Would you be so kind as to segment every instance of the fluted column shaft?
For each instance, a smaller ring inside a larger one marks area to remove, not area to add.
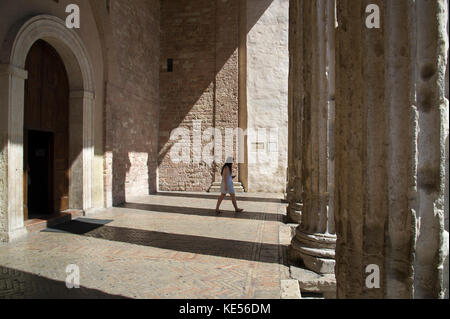
[[[425,1],[355,0],[337,0],[338,22],[337,37],[336,147],[335,214],[337,239],[336,256],[337,293],[339,298],[436,298],[443,296],[444,220],[445,141],[448,137],[448,102],[445,98],[445,75],[448,45],[446,0]],[[367,29],[360,16],[369,4],[377,4],[381,13],[381,29]],[[378,267],[380,277],[378,289],[367,284],[367,266]]]
[[[334,141],[334,50],[335,10],[334,1],[315,0],[313,1],[303,1],[303,42],[304,61],[303,78],[304,102],[302,112],[303,119],[302,134],[302,173],[303,209],[301,223],[297,229],[291,246],[294,258],[296,256],[304,262],[305,266],[319,273],[334,273],[335,255],[334,251],[336,239],[334,226],[333,205],[333,194],[329,193],[330,186],[332,190],[334,166],[333,151]]]
[[[448,101],[445,97],[445,79],[446,65],[448,61],[448,35],[447,31],[448,15],[448,1],[444,0],[433,1],[417,0],[415,5],[417,42],[415,80],[415,86],[417,91],[418,121],[417,148],[418,154],[417,159],[418,205],[416,209],[418,222],[414,269],[414,297],[421,298],[443,297],[444,290],[443,283],[443,256],[448,253],[448,241],[446,247],[447,251],[443,252],[444,226],[445,153],[445,142],[448,137]]]
[[[303,8],[301,0],[290,0],[290,68],[289,91],[289,150],[288,195],[288,222],[300,224],[303,204],[302,199],[301,167],[302,145],[302,120],[303,92],[301,88],[303,84],[303,51],[301,48],[302,44],[301,40],[303,35],[302,20]]]

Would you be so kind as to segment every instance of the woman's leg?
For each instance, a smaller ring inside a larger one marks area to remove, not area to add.
[[[216,212],[219,211],[220,206],[222,202],[226,195],[227,194],[221,194],[219,198],[218,197],[218,201],[216,207]]]
[[[242,212],[243,210],[244,209],[239,209],[239,207],[238,207],[236,198],[235,194],[230,194],[232,199],[232,202],[236,212]]]

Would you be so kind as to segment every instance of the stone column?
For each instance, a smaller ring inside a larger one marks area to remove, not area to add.
[[[28,75],[27,71],[8,64],[1,64],[0,67],[0,242],[10,242],[26,234],[26,229],[24,228],[23,199],[23,135],[24,95],[25,81]]]
[[[70,154],[69,154],[71,166],[70,170],[69,189],[69,206],[73,209],[81,209],[86,212],[92,208],[92,195],[93,187],[92,174],[94,155],[94,132],[93,119],[91,110],[94,106],[94,95],[90,92],[81,90],[79,91],[72,91],[70,95],[70,123],[69,127],[70,145]]]
[[[83,117],[84,91],[73,91],[70,93],[69,106],[69,117],[70,121],[69,128],[69,161],[71,164],[70,168],[69,189],[69,208],[74,209],[83,209],[83,140],[81,132],[83,132]]]
[[[297,1],[291,0],[289,8],[289,39],[291,39],[289,42],[289,62],[290,60],[289,68],[288,91],[288,119],[289,117],[288,126],[288,159],[286,193],[286,199],[290,205],[292,199],[293,191],[294,191],[293,182],[295,175],[293,168],[293,151],[295,147],[293,137],[294,130],[293,111],[293,88],[295,87],[293,83],[294,79],[293,73],[295,69],[294,68],[294,56],[295,56],[293,43],[292,38],[295,37],[295,29],[298,22],[295,15]]]
[[[287,200],[289,204],[287,211],[288,222],[299,224],[301,221],[301,213],[303,205],[302,200],[301,167],[302,141],[302,127],[303,91],[301,88],[303,84],[303,51],[302,46],[303,30],[301,17],[303,13],[303,8],[302,3],[298,0],[292,0],[290,3],[290,30],[289,39],[290,62],[289,85],[289,131],[288,174]]]
[[[338,17],[336,67],[336,156],[335,213],[337,240],[336,257],[337,298],[436,298],[442,296],[442,273],[444,232],[443,207],[445,138],[448,134],[448,103],[444,95],[448,36],[445,29],[447,21],[447,0],[430,1],[352,0],[337,0]],[[375,4],[380,8],[381,24],[379,29],[366,27],[361,15],[369,4]],[[379,281],[370,277],[374,271],[379,274]]]
[[[445,298],[449,299],[449,251],[448,247],[449,239],[449,133],[447,130],[447,135],[445,145],[446,150],[445,153],[446,160],[445,179],[445,189],[444,193],[445,195],[444,214],[445,218],[444,225],[447,247],[447,255],[444,262],[444,278]],[[449,80],[450,72],[450,64],[449,59],[450,53],[447,57],[446,84],[446,97],[447,101],[449,100],[450,88],[450,78]],[[447,34],[449,34],[450,23],[447,23]],[[447,112],[447,117],[449,117],[448,114]]]
[[[334,92],[334,81],[329,77],[334,75],[334,42],[335,12],[334,1],[323,0],[303,1],[304,55],[304,89],[305,95],[303,108],[302,159],[302,180],[303,200],[304,204],[301,221],[291,245],[292,258],[303,260],[306,267],[318,273],[325,274],[334,274],[335,262],[335,245],[336,239],[334,226],[333,205],[333,197],[329,192],[330,184],[333,180],[328,174],[333,171],[334,162],[330,156],[330,148],[334,143],[328,139],[333,136],[334,110],[333,106]]]
[[[83,210],[86,212],[93,208],[92,196],[93,190],[93,177],[94,149],[94,119],[92,115],[93,114],[92,110],[94,107],[95,98],[93,92],[84,91],[83,118]]]
[[[448,135],[448,101],[445,97],[445,79],[446,65],[448,61],[448,35],[447,31],[448,15],[448,0],[429,1],[418,0],[413,10],[416,18],[416,34],[417,44],[415,60],[415,82],[418,113],[417,126],[417,175],[418,203],[416,207],[417,225],[417,231],[414,270],[414,298],[432,298],[444,296],[443,277],[443,264],[445,255],[448,255],[448,234],[447,245],[442,245],[445,240],[444,233],[445,146]]]

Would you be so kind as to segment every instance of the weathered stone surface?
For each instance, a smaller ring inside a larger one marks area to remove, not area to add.
[[[291,278],[298,280],[300,286],[301,292],[324,293],[330,293],[331,295],[336,293],[336,279],[333,274],[321,275],[308,269],[292,266],[290,268],[290,274]]]
[[[360,17],[366,5],[365,1],[338,0],[337,57],[336,128],[336,193],[337,268],[338,298],[437,298],[443,295],[442,268],[443,257],[442,249],[444,222],[443,216],[444,154],[445,140],[448,135],[448,120],[444,114],[448,113],[448,103],[443,96],[448,45],[447,22],[447,1],[374,1],[378,6],[385,8],[383,24],[378,31],[361,27]],[[368,289],[361,277],[368,265],[379,265],[382,276],[380,289]]]
[[[290,1],[289,14],[289,57],[289,71],[288,114],[289,118],[288,129],[288,142],[289,146],[288,155],[288,171],[287,200],[289,204],[288,211],[288,221],[295,223],[300,224],[303,206],[302,199],[303,194],[302,179],[302,164],[303,142],[303,90],[295,89],[303,86],[304,82],[303,71],[303,27],[302,23],[303,5],[298,1]]]
[[[303,204],[299,202],[295,201],[291,201],[290,204],[290,206],[288,208],[288,215],[287,213],[288,221],[291,223],[301,224],[301,220],[302,214]]]
[[[302,92],[302,134],[299,142],[302,155],[301,162],[303,169],[299,175],[295,170],[295,151],[289,151],[288,199],[292,208],[296,200],[303,203],[302,222],[291,245],[290,256],[294,261],[302,260],[308,266],[320,271],[327,257],[332,257],[332,243],[318,238],[316,234],[337,234],[338,296],[342,298],[356,297],[379,298],[438,298],[448,294],[448,134],[448,85],[445,80],[448,75],[448,28],[447,1],[374,1],[385,10],[380,30],[361,28],[361,12],[365,11],[366,1],[337,0],[338,24],[330,18],[334,10],[332,1],[291,1],[291,55],[296,61],[291,62],[289,113],[295,118],[295,92]],[[381,290],[367,289],[361,277],[368,265],[378,265],[384,277]],[[292,142],[297,127],[290,122],[289,137]],[[337,44],[335,53],[333,27],[337,27]],[[302,181],[301,187],[296,187],[294,181],[300,174]],[[302,190],[302,197],[294,195],[295,188]],[[334,75],[334,57],[336,57],[338,72]],[[302,72],[301,81],[297,77],[297,72]],[[297,60],[305,62],[296,65]]]
[[[335,270],[335,260],[332,259],[320,258],[316,256],[313,256],[300,252],[301,257],[303,262],[307,268],[321,274],[334,274]]]
[[[444,261],[443,278],[443,288],[444,298],[448,298],[449,296],[449,275],[448,271],[449,263],[449,235],[448,231],[445,231],[444,234],[443,239],[443,243],[442,248]]]
[[[281,283],[281,299],[301,299],[301,293],[298,280],[282,280]]]
[[[295,194],[301,191],[301,196],[292,196],[296,199],[290,203],[290,219],[295,220],[301,217],[300,224],[291,245],[291,255],[294,261],[302,260],[308,268],[320,273],[333,273],[335,264],[334,257],[334,251],[336,239],[334,225],[334,161],[334,77],[335,59],[334,55],[335,23],[335,9],[332,1],[321,1],[299,2],[295,1],[291,14],[296,24],[290,32],[295,36],[293,41],[302,42],[297,49],[300,53],[295,54],[295,47],[291,47],[292,55],[301,57],[300,62],[291,64],[291,72],[298,73],[302,80],[298,80],[295,75],[291,75],[291,87],[308,93],[302,93],[309,98],[304,98],[302,103],[294,104],[301,116],[302,124],[298,129],[302,131],[300,142],[295,139],[296,147],[302,150],[300,162],[302,171],[297,174],[297,178],[301,175],[301,184],[293,185]],[[303,37],[297,37],[300,27]],[[299,13],[303,14],[304,19],[298,18]]]
[[[280,244],[287,246],[289,246],[293,236],[292,233],[292,227],[289,225],[285,225],[285,224],[280,226],[279,235],[280,240]]]
[[[159,114],[159,65],[160,43],[159,26],[160,22],[159,1],[155,0],[147,1],[126,1],[112,0],[109,5],[109,26],[110,37],[107,41],[109,68],[106,91],[105,116],[105,130],[106,134],[105,147],[106,154],[105,165],[105,185],[108,206],[125,202],[127,197],[146,194],[156,191],[156,179],[158,144]]]

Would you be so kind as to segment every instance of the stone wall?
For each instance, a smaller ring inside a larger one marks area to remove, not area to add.
[[[105,111],[105,182],[107,206],[123,203],[129,197],[147,194],[156,191],[157,169],[157,152],[159,121],[159,47],[160,39],[159,0],[147,1],[142,0],[124,1],[114,0],[109,2],[107,9],[107,21],[104,28],[108,63]]]
[[[247,128],[256,131],[260,129],[266,130],[265,136],[261,133],[258,137],[248,138],[248,185],[244,185],[249,192],[273,192],[284,193],[286,189],[287,172],[288,134],[288,89],[289,55],[288,45],[289,27],[289,0],[247,0],[247,45],[246,73],[247,77],[246,86],[247,95],[246,108],[248,121]],[[278,134],[272,133],[273,137],[269,137],[271,128],[278,130]],[[255,151],[261,152],[262,156]]]
[[[215,180],[217,171],[215,165],[208,165],[192,151],[193,140],[208,128],[215,127],[221,129],[224,138],[225,133],[224,128],[238,128],[238,78],[239,0],[216,1],[206,0],[173,0],[161,2],[161,31],[160,84],[161,104],[159,142],[159,189],[163,191],[207,191]],[[185,144],[189,149],[190,161],[175,163],[171,156],[171,150],[177,139],[170,140],[172,131],[177,128],[188,130],[190,135],[190,141]],[[167,70],[168,58],[173,60],[173,73]],[[200,142],[203,147],[210,143],[211,139],[206,139]],[[194,121],[198,121],[194,131]]]

